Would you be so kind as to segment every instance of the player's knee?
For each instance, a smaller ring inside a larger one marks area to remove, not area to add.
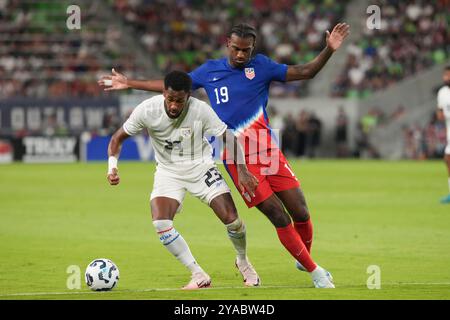
[[[292,223],[291,219],[289,217],[286,213],[283,212],[283,213],[276,216],[273,222],[274,226],[278,228],[283,227],[285,227]]]
[[[224,212],[224,213],[221,219],[225,225],[229,224],[239,219],[237,211],[235,207],[233,206],[234,207],[229,206],[231,207],[225,209]]]
[[[303,221],[308,221],[310,219],[310,215],[308,210],[307,209],[303,211],[303,213],[302,217]]]
[[[165,245],[167,245],[171,243],[178,238],[179,235],[177,231],[174,229],[172,220],[154,220],[153,223],[154,226],[161,242]]]
[[[244,223],[239,217],[232,222],[228,224],[226,224],[227,231],[230,237],[241,238],[244,236],[245,236],[246,230],[246,228]]]
[[[278,207],[279,206],[273,206],[268,212],[268,216],[273,225],[278,228],[279,227],[284,227],[290,224],[291,220],[289,216],[283,209]]]
[[[309,212],[307,208],[304,206],[292,213],[290,213],[294,220],[294,221],[299,222],[305,222],[309,220],[310,218]]]
[[[292,222],[290,216],[286,213],[282,204],[277,201],[273,199],[269,199],[263,202],[256,206],[270,221],[276,228],[284,227],[288,225]]]

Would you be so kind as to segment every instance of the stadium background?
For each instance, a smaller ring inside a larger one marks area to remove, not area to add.
[[[326,211],[318,219],[318,229],[334,232],[327,219],[339,224],[336,217],[327,216],[327,209],[348,211],[355,199],[349,197],[347,205],[324,191],[334,192],[336,172],[325,167],[348,172],[346,176],[338,175],[348,192],[357,196],[358,181],[345,180],[363,168],[368,171],[360,179],[371,179],[373,171],[379,173],[381,178],[398,174],[400,180],[416,176],[424,182],[428,198],[418,204],[405,194],[404,218],[408,220],[408,211],[438,217],[428,231],[430,236],[441,240],[436,252],[437,265],[445,271],[429,281],[443,283],[448,292],[442,296],[442,285],[430,296],[448,298],[450,275],[448,271],[450,239],[441,229],[450,224],[447,209],[437,206],[437,199],[446,192],[445,168],[441,162],[446,142],[445,125],[435,118],[436,93],[442,84],[441,76],[445,65],[450,64],[450,3],[446,0],[426,1],[414,0],[402,1],[386,0],[362,1],[324,0],[318,1],[294,0],[152,1],[139,0],[81,1],[32,1],[0,0],[0,164],[1,214],[6,223],[1,226],[3,241],[21,241],[20,234],[14,239],[13,232],[28,216],[14,213],[35,210],[44,216],[48,206],[52,216],[44,219],[48,224],[54,219],[51,202],[60,203],[58,210],[64,211],[73,200],[66,192],[60,197],[61,188],[72,179],[65,170],[82,175],[85,180],[70,189],[76,199],[80,188],[102,193],[98,198],[109,203],[115,198],[104,183],[92,182],[96,189],[86,185],[85,171],[104,180],[105,163],[84,164],[79,162],[105,160],[109,135],[120,126],[134,106],[152,94],[136,91],[104,92],[95,82],[113,68],[131,78],[159,78],[172,69],[191,70],[207,59],[223,56],[226,32],[235,22],[246,21],[258,29],[257,50],[280,62],[291,64],[309,62],[324,47],[324,32],[342,20],[351,25],[351,35],[316,78],[308,81],[272,85],[268,111],[272,127],[281,130],[283,151],[290,157],[297,175],[311,188],[305,192],[312,207]],[[363,197],[367,202],[367,216],[378,213],[383,225],[393,218],[390,204],[401,200],[386,200],[384,212],[376,212],[377,202],[399,191],[381,179],[365,191],[374,197]],[[124,147],[122,160],[152,161],[153,153],[148,138],[144,135],[129,140]],[[146,172],[149,179],[135,182],[146,187],[134,201],[143,202],[135,214],[147,212],[145,200],[151,186],[152,165],[127,164],[122,165],[139,176]],[[381,29],[369,30],[367,24],[369,4],[381,7]],[[80,6],[81,29],[69,29],[67,23],[73,12],[66,9],[71,5]],[[15,276],[2,274],[0,294],[15,294],[13,287]],[[63,177],[69,181],[50,188],[39,186],[43,173],[58,179]],[[424,194],[418,186],[412,191],[406,181],[396,181],[405,193],[421,198]],[[40,239],[45,237],[45,228],[39,232],[39,216],[26,232]],[[96,256],[94,249],[85,248],[79,252],[79,265]],[[357,161],[361,159],[404,160],[431,160],[417,163]],[[90,209],[83,207],[82,217],[98,214],[103,208],[97,203]],[[240,209],[251,223],[256,213],[250,216],[236,195]],[[188,198],[188,208],[207,212],[208,208],[197,209],[195,200]],[[318,241],[317,252],[336,236]],[[257,226],[271,235],[270,227],[255,219]],[[1,264],[5,268],[8,248],[4,247]],[[147,223],[145,237],[151,237],[151,225]],[[46,164],[25,166],[21,162]],[[271,238],[273,247],[279,249],[276,240]],[[19,293],[28,291],[24,283]],[[397,234],[403,234],[400,221]],[[35,286],[32,291],[41,292],[41,287]],[[38,202],[41,196],[50,202]],[[201,91],[196,96],[207,99]],[[171,260],[161,252],[161,259]],[[77,216],[77,208],[69,211]],[[353,226],[348,220],[345,229]],[[294,292],[286,298],[296,298]]]

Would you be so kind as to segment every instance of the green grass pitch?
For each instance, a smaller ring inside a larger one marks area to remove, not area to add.
[[[440,161],[414,162],[291,160],[293,169],[301,181],[310,209],[315,230],[312,252],[315,260],[333,274],[337,288],[333,290],[318,290],[313,288],[309,275],[295,269],[293,260],[280,244],[274,229],[266,218],[255,209],[248,210],[232,185],[234,198],[241,216],[247,224],[249,256],[263,281],[260,288],[244,288],[240,276],[234,266],[234,251],[226,235],[224,227],[209,208],[191,196],[186,197],[183,210],[175,219],[175,226],[188,242],[194,255],[213,280],[213,288],[189,292],[179,290],[189,279],[189,273],[160,244],[152,225],[148,202],[153,180],[154,163],[120,163],[121,184],[117,187],[108,186],[105,176],[106,163],[82,164],[31,165],[17,164],[0,166],[0,299],[240,299],[450,299],[450,206],[440,204],[438,200],[448,192],[445,165]],[[92,292],[84,284],[84,269],[90,261],[100,257],[110,258],[119,266],[121,278],[114,291],[102,293]],[[67,268],[73,264],[81,269],[81,289],[67,289]],[[371,264],[380,267],[381,289],[368,290],[367,281],[372,274],[366,271]],[[230,183],[224,168],[220,168]]]

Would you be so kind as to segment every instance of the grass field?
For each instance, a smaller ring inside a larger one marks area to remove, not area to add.
[[[295,269],[293,260],[280,244],[272,226],[256,209],[248,210],[233,188],[233,194],[241,216],[247,223],[249,255],[262,280],[260,288],[244,288],[240,276],[234,268],[234,252],[223,226],[208,207],[189,195],[185,200],[183,212],[175,218],[175,226],[188,242],[196,258],[213,279],[213,288],[188,293],[178,289],[189,280],[189,273],[161,245],[152,226],[148,203],[153,180],[154,163],[120,163],[121,183],[118,187],[110,187],[105,178],[106,164],[6,165],[0,167],[0,299],[240,299],[450,299],[450,206],[440,204],[439,199],[447,193],[446,172],[441,161],[414,162],[318,161],[290,161],[293,169],[302,182],[315,227],[312,258],[333,273],[337,290],[314,290],[309,276]],[[91,292],[81,278],[81,289],[69,290],[66,285],[68,277],[67,268],[72,265],[80,266],[82,277],[88,262],[99,257],[110,258],[119,266],[121,277],[117,288],[110,292],[102,293]],[[366,269],[372,265],[380,266],[381,274],[381,290],[369,290],[366,284],[369,274]]]

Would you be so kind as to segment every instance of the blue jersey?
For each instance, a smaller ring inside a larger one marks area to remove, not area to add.
[[[271,138],[271,131],[266,111],[269,94],[269,86],[272,81],[286,81],[287,65],[277,63],[262,54],[256,54],[244,68],[235,68],[230,65],[227,58],[215,60],[209,60],[205,63],[190,73],[193,84],[192,89],[205,88],[212,107],[221,120],[238,135],[244,135],[247,139],[257,133],[258,151],[271,148],[272,144]],[[252,153],[248,148],[248,143],[246,143],[246,154]],[[260,138],[264,135],[257,132],[266,132],[267,138]]]

